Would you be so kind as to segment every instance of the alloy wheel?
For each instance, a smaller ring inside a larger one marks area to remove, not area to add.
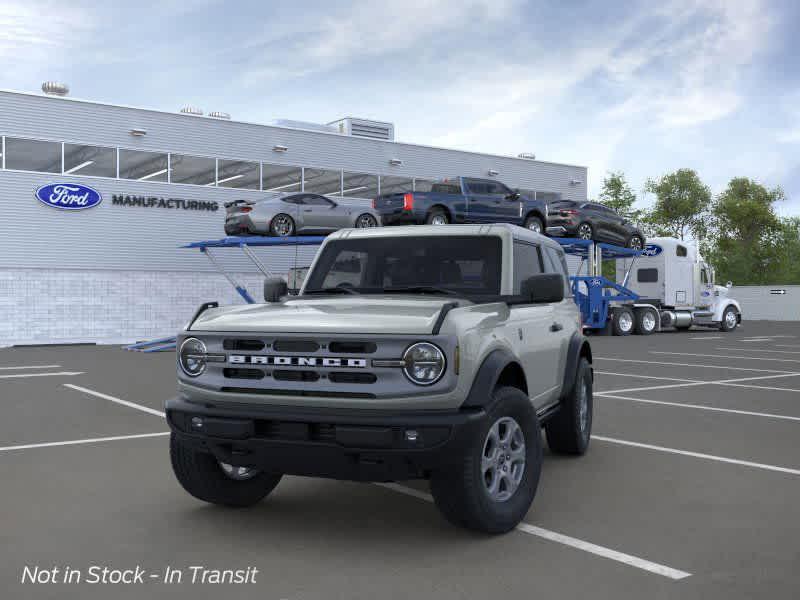
[[[444,215],[439,214],[435,215],[431,218],[430,224],[435,225],[444,225],[448,224],[447,219]]]
[[[592,239],[592,229],[590,225],[584,223],[579,226],[578,231],[578,238],[586,240]]]
[[[520,484],[525,470],[526,458],[526,453],[524,433],[515,419],[511,417],[501,417],[491,426],[484,442],[481,460],[481,473],[483,478],[485,489],[490,499],[496,502],[504,502],[513,496]]]
[[[274,234],[280,237],[288,236],[292,231],[293,228],[292,223],[289,217],[281,214],[275,217],[272,222],[272,229]]]
[[[359,217],[356,223],[356,228],[368,228],[377,227],[377,221],[373,216],[368,214],[364,214]]]
[[[642,239],[641,238],[637,236],[633,236],[630,241],[629,244],[629,248],[636,250],[641,250],[643,245],[642,243]]]

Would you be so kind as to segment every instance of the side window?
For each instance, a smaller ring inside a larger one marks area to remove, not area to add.
[[[313,195],[308,195],[304,197],[304,204],[308,205],[321,206],[331,206],[334,204],[329,200],[321,196]]]
[[[547,246],[544,250],[545,255],[548,259],[549,263],[549,269],[546,265],[547,272],[557,273],[562,275],[564,279],[565,296],[571,296],[571,289],[568,269],[564,253],[563,252]]]
[[[658,282],[658,268],[643,268],[637,270],[637,282],[642,283],[654,283]]]
[[[288,196],[283,198],[282,201],[286,203],[293,204],[304,204],[303,196],[296,195],[294,196]]]
[[[502,195],[506,196],[512,193],[510,189],[503,184],[499,182],[486,182],[482,185],[486,186],[486,194],[498,195]]]
[[[486,183],[480,181],[472,180],[465,180],[467,186],[470,193],[477,194],[488,194],[488,189]]]
[[[538,246],[522,242],[514,241],[514,265],[513,294],[519,294],[521,289],[521,283],[529,277],[543,273],[543,266]]]
[[[707,271],[705,268],[702,268],[700,272],[701,279],[701,283],[703,284],[707,284],[709,283]]]
[[[676,256],[681,257],[686,257],[687,255],[687,249],[685,246],[679,245],[676,248]]]

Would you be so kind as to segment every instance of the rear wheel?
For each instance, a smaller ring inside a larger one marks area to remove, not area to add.
[[[580,239],[589,240],[593,239],[594,232],[592,226],[588,223],[581,223],[577,229],[577,237]]]
[[[378,226],[377,219],[372,215],[368,213],[364,213],[357,218],[355,224],[355,228],[372,228]]]
[[[630,335],[634,328],[635,321],[633,311],[628,307],[625,306],[621,307],[615,308],[612,314],[612,331],[615,336],[623,336]]]
[[[524,223],[524,227],[536,233],[542,234],[544,231],[544,226],[542,221],[538,216],[531,216],[527,217]]]
[[[439,208],[435,208],[431,210],[426,219],[426,224],[437,225],[445,225],[449,223],[449,215],[443,209]]]
[[[720,330],[726,332],[732,331],[737,328],[738,322],[738,316],[736,311],[734,307],[729,306],[724,310],[723,316],[720,327]]]
[[[276,237],[285,237],[293,235],[295,231],[295,222],[290,216],[283,213],[281,213],[272,218],[270,225],[270,234]]]
[[[514,528],[528,512],[536,492],[541,471],[542,457],[540,428],[536,414],[527,395],[517,388],[501,387],[494,391],[494,405],[482,424],[476,428],[466,446],[465,456],[453,467],[434,473],[431,479],[431,490],[437,506],[447,519],[456,525],[487,533],[504,533]]]
[[[591,367],[589,363],[585,358],[581,358],[578,366],[574,388],[568,397],[563,400],[559,412],[546,424],[545,429],[548,445],[553,452],[564,454],[580,455],[585,453],[588,448],[591,432],[593,412],[593,400],[592,395],[593,385]]]
[[[198,451],[183,442],[173,432],[170,442],[170,450],[172,466],[176,477],[185,490],[193,496],[206,502],[233,507],[246,507],[258,503],[275,488],[281,479],[281,475],[262,472],[248,467],[239,467],[220,462],[211,454]]]
[[[656,331],[658,320],[658,315],[653,309],[647,308],[641,308],[635,310],[635,333],[639,335],[650,335]]]

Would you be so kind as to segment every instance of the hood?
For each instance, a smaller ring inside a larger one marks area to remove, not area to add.
[[[368,334],[409,334],[430,335],[443,305],[453,300],[448,298],[424,296],[395,295],[391,296],[356,296],[289,299],[281,303],[223,307],[206,310],[192,325],[190,331],[240,332],[323,333]]]

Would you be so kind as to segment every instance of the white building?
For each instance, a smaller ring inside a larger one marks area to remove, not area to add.
[[[232,120],[223,113],[198,114],[196,108],[173,113],[99,103],[52,95],[0,91],[0,133],[2,137],[0,245],[0,345],[82,342],[118,343],[174,334],[202,301],[241,302],[237,294],[198,251],[178,249],[183,243],[223,237],[224,202],[240,198],[260,198],[265,190],[312,191],[335,196],[364,196],[364,202],[382,192],[422,189],[433,179],[456,176],[494,177],[510,186],[536,192],[539,197],[586,200],[586,167],[461,151],[395,142],[392,124],[350,118],[328,125],[281,121],[269,126]],[[83,210],[59,210],[36,199],[38,188],[59,183],[88,185],[103,197],[99,205]],[[238,274],[257,298],[262,277],[235,249],[225,253],[226,266]],[[267,265],[282,273],[295,263],[295,250],[274,249],[261,252]],[[298,248],[298,264],[308,264],[316,248]]]

